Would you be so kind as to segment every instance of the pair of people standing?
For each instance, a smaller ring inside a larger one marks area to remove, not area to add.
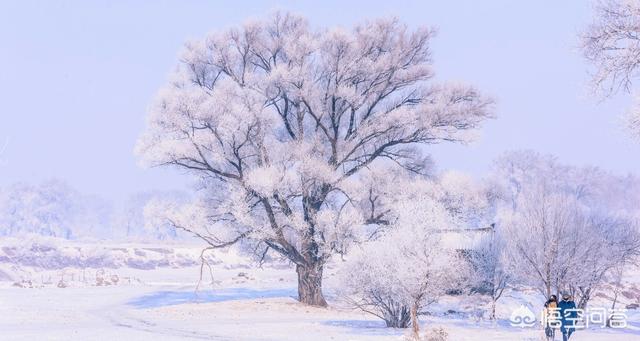
[[[561,302],[558,302],[556,295],[552,295],[545,304],[545,315],[547,319],[545,325],[545,334],[548,340],[554,340],[558,323],[563,337],[563,341],[568,341],[575,330],[575,323],[578,316],[575,302],[573,301],[568,293],[563,293]]]

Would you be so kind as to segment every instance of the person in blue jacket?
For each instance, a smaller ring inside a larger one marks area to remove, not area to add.
[[[563,335],[563,341],[568,341],[572,334],[575,330],[575,322],[578,315],[576,309],[576,305],[567,292],[562,295],[562,300],[558,303],[558,307],[560,312],[561,320],[561,331]]]

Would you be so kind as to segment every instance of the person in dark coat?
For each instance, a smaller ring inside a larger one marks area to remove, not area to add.
[[[557,308],[558,301],[556,295],[551,295],[549,299],[545,302],[544,307],[544,315],[546,320],[545,329],[545,334],[548,340],[554,340],[555,336],[555,330],[550,323],[551,320],[555,319],[554,312]]]
[[[578,316],[576,309],[576,305],[567,292],[562,295],[562,300],[558,303],[558,307],[560,311],[561,321],[561,331],[563,335],[563,341],[568,341],[572,334],[575,330],[575,321]]]

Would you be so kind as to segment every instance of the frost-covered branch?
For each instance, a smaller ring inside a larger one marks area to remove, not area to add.
[[[405,172],[400,178],[423,172],[427,161],[417,146],[449,141],[466,142],[485,120],[492,117],[493,101],[471,86],[460,84],[438,84],[434,82],[430,46],[433,30],[426,28],[410,29],[395,19],[372,20],[350,29],[313,30],[304,18],[286,13],[276,13],[267,19],[252,22],[187,43],[177,70],[151,107],[146,130],[136,148],[146,165],[178,167],[196,176],[206,185],[205,197],[211,196],[208,223],[198,228],[182,225],[192,231],[222,223],[233,231],[247,232],[246,239],[263,244],[297,264],[302,301],[319,305],[325,304],[319,289],[323,265],[332,254],[343,253],[373,225],[387,225],[391,222],[380,202],[371,213],[364,204],[368,188],[355,185],[371,176],[370,169],[380,167],[388,173],[400,169]]]
[[[640,64],[640,2],[636,0],[599,0],[595,7],[595,21],[581,34],[581,45],[584,55],[592,64],[595,68],[592,77],[592,83],[595,89],[602,91],[605,96],[609,96],[621,90],[628,92],[632,92],[632,86],[638,75],[638,68]],[[640,111],[635,104],[627,116],[626,121],[627,125],[635,136],[640,136]]]

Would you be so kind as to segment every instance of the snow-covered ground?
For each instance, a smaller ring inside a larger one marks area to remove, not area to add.
[[[329,267],[324,285],[329,297],[330,308],[325,309],[303,306],[295,300],[296,293],[295,272],[285,265],[259,267],[247,265],[248,261],[232,251],[217,253],[210,258],[213,271],[213,285],[209,272],[205,274],[199,290],[195,291],[200,275],[198,246],[136,245],[50,245],[54,250],[25,253],[40,256],[38,267],[34,258],[24,259],[11,246],[17,244],[4,241],[0,247],[0,269],[4,269],[5,278],[0,280],[0,340],[288,340],[401,340],[406,331],[386,328],[383,322],[372,316],[348,308],[332,294],[336,286],[335,267]],[[511,311],[521,305],[530,306],[534,311],[540,303],[532,293],[509,291],[498,307],[499,321],[495,326],[474,313],[485,302],[482,297],[446,298],[431,308],[432,314],[422,317],[423,328],[442,327],[449,333],[449,340],[542,340],[540,328],[518,328],[510,326],[508,319]],[[640,314],[630,310],[628,317],[629,327],[621,330],[593,329],[577,332],[572,340],[596,341],[619,340],[640,340]],[[100,252],[108,261],[73,264],[80,259],[92,259],[89,254]],[[65,250],[66,257],[60,257],[60,249]],[[12,252],[13,258],[5,257]]]

